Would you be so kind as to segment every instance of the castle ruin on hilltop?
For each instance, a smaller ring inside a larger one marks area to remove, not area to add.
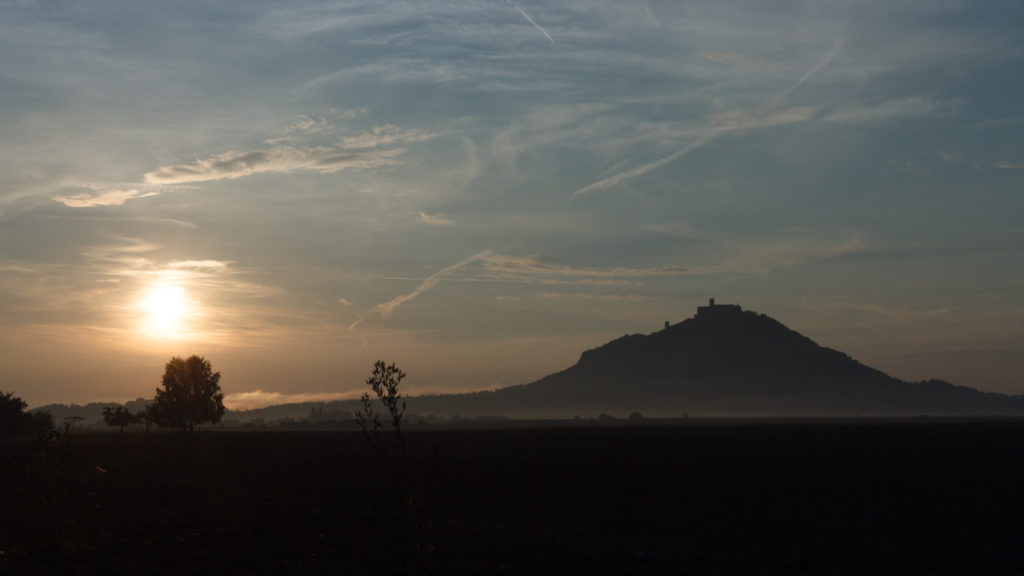
[[[742,312],[742,308],[737,304],[716,304],[714,298],[710,298],[708,306],[698,306],[695,317],[701,317],[716,316],[724,314],[733,314]],[[670,322],[666,319],[664,329],[667,330],[671,327]]]
[[[697,317],[715,314],[732,313],[736,313],[743,312],[739,304],[722,304],[716,305],[714,298],[710,298],[708,306],[698,306],[696,315]]]

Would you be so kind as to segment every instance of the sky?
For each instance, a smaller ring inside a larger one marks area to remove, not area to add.
[[[994,392],[1024,394],[1024,29],[1024,3],[1011,1],[687,1],[273,2],[230,0],[207,2],[1,0],[0,15],[0,385],[34,405],[151,398],[170,357],[198,354],[210,360],[231,408],[358,396],[375,359],[396,362],[407,374],[406,394],[487,389],[529,382],[573,364],[582,352],[626,333],[650,333],[689,317],[710,297],[770,315],[816,341],[904,380],[937,378]]]

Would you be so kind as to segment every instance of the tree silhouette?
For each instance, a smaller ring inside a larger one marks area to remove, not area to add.
[[[136,422],[145,422],[146,428],[146,432],[149,433],[152,424],[156,423],[157,413],[156,404],[151,404],[140,410],[135,413]]]
[[[377,451],[379,439],[379,431],[382,426],[377,412],[373,410],[372,403],[368,393],[364,393],[360,399],[362,404],[361,409],[355,413],[355,422],[359,425],[366,440],[370,447]]]
[[[221,376],[219,372],[213,372],[210,363],[202,357],[193,355],[186,360],[175,356],[167,363],[162,380],[163,389],[157,387],[154,405],[156,421],[160,426],[177,427],[190,431],[198,424],[219,422],[224,413],[223,396],[220,389],[219,382]]]
[[[28,406],[25,401],[15,396],[12,389],[11,392],[0,392],[0,435],[13,435],[34,432],[43,436],[53,429],[53,416],[48,412],[26,412],[25,410]]]
[[[22,431],[24,427],[25,417],[24,408],[28,405],[19,397],[15,396],[13,391],[7,392],[0,392],[0,430],[4,433],[14,433]]]
[[[24,412],[28,404],[19,397],[14,395],[13,391],[0,392],[0,435],[27,433],[33,431],[39,434],[45,434],[53,430],[53,419],[49,412]]]
[[[139,417],[131,412],[125,406],[112,407],[108,406],[103,408],[103,418],[106,424],[111,427],[120,426],[120,432],[123,433],[124,427],[139,422]]]
[[[365,381],[379,401],[383,404],[390,418],[400,449],[397,461],[386,457],[383,447],[378,441],[382,425],[380,418],[383,413],[374,410],[370,394],[365,392],[361,398],[362,408],[356,414],[356,421],[373,450],[389,470],[395,491],[396,501],[403,523],[403,530],[394,534],[397,538],[394,549],[400,552],[405,573],[423,573],[425,558],[431,548],[426,543],[426,537],[432,530],[409,471],[408,454],[405,438],[401,431],[401,423],[407,405],[399,390],[400,383],[407,375],[395,365],[379,360],[374,363],[372,374]],[[417,551],[420,565],[415,569],[407,563],[411,559],[406,552]]]
[[[365,381],[387,410],[391,418],[391,423],[401,447],[403,459],[406,455],[406,449],[405,440],[401,433],[401,421],[407,404],[399,392],[399,387],[406,374],[393,363],[387,364],[381,360],[374,362],[373,372]],[[372,409],[370,398],[368,393],[361,398],[364,409],[356,415],[357,422],[363,430],[371,436],[375,446],[377,432],[381,427],[378,416]]]

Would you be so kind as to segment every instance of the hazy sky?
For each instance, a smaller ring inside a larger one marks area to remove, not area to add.
[[[627,333],[647,333],[690,316],[709,296],[768,314],[821,343],[903,379],[941,378],[991,391],[1024,393],[1024,4],[1019,1],[675,1],[289,2],[1,1],[0,7],[0,386],[34,404],[151,397],[170,356],[202,354],[220,371],[229,406],[334,397],[359,391],[374,359],[394,361],[408,372],[407,392],[490,388],[527,382],[571,365],[583,350]]]

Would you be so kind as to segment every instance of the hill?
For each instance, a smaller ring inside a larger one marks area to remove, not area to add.
[[[677,416],[685,412],[696,415],[758,415],[1024,414],[1024,397],[990,393],[937,380],[907,383],[863,364],[840,352],[820,345],[766,315],[743,310],[737,305],[715,305],[713,299],[709,306],[700,307],[696,316],[648,335],[627,335],[585,352],[574,366],[531,383],[471,394],[409,398],[409,409],[424,413],[491,413],[557,415],[640,411],[647,415]]]
[[[870,415],[1024,415],[1024,397],[990,393],[937,380],[907,383],[861,363],[843,353],[820,345],[769,316],[741,309],[739,305],[715,305],[713,300],[692,317],[653,333],[627,335],[585,352],[573,366],[530,383],[495,390],[463,394],[408,396],[408,414],[471,417],[480,415],[537,418],[591,417],[601,412],[622,416],[636,411],[648,416],[841,416]],[[249,411],[230,411],[224,416],[227,423],[304,421],[310,423],[352,424],[352,414],[361,408],[357,400],[276,405]],[[97,421],[102,404],[84,406],[46,406],[58,420],[65,415],[81,415]]]

